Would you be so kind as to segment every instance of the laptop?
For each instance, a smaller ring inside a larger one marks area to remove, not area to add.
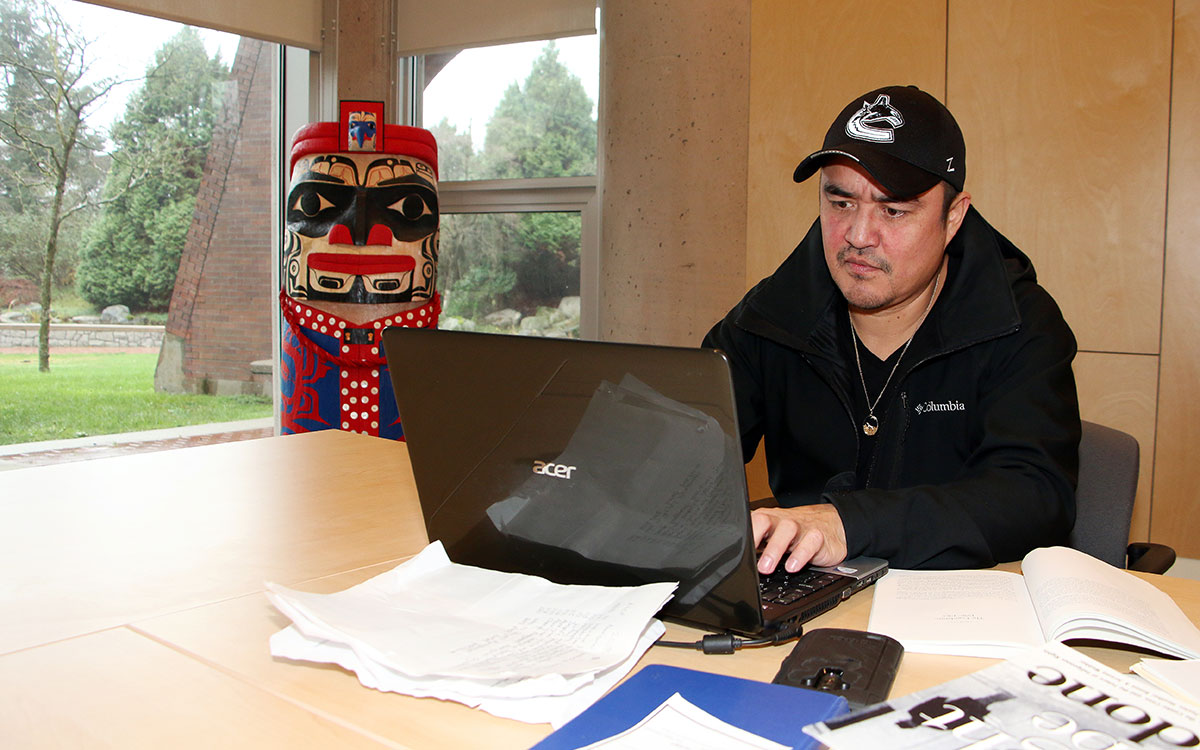
[[[660,616],[713,631],[766,636],[809,620],[880,578],[888,567],[883,559],[859,558],[835,567],[803,570],[801,588],[759,580],[730,371],[724,354],[715,350],[394,327],[383,331],[386,356],[429,540],[440,540],[453,562],[496,570],[529,574],[568,584],[629,585],[676,580],[679,588]]]

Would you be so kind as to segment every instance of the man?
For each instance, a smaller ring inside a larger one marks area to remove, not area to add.
[[[807,563],[829,566],[861,553],[882,557],[898,568],[982,567],[1020,558],[1033,547],[1062,543],[1073,524],[1080,424],[1072,363],[1077,345],[1055,302],[1038,284],[1030,260],[983,219],[964,190],[965,146],[955,119],[940,102],[915,87],[890,86],[873,91],[848,104],[830,127],[822,148],[801,161],[793,176],[797,183],[819,173],[820,215],[805,238],[774,274],[760,282],[705,338],[704,345],[725,350],[732,367],[745,458],[749,459],[763,440],[772,490],[779,507],[756,509],[751,516],[763,574],[782,564],[792,572]]]

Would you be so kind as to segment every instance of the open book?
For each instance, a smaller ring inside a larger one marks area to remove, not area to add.
[[[1182,658],[1200,658],[1200,632],[1168,595],[1144,580],[1071,548],[1052,547],[1033,550],[1023,559],[1022,574],[991,570],[914,571],[892,570],[876,584],[868,629],[897,639],[911,652],[1006,658],[1021,650],[1047,642],[1083,639],[1120,643]]]

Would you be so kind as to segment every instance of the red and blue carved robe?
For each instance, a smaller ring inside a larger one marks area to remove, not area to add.
[[[286,324],[282,339],[281,374],[282,393],[281,424],[283,434],[337,429],[393,439],[404,439],[382,345],[382,330],[389,326],[436,328],[440,311],[439,295],[421,307],[360,324],[352,323],[281,294],[281,308]]]

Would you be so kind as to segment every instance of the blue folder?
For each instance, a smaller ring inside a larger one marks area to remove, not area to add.
[[[839,695],[663,665],[649,665],[642,669],[575,718],[534,746],[533,750],[570,750],[613,736],[635,725],[653,710],[677,692],[690,703],[725,722],[792,748],[819,748],[819,743],[801,730],[805,725],[830,719],[849,711],[847,701]]]

